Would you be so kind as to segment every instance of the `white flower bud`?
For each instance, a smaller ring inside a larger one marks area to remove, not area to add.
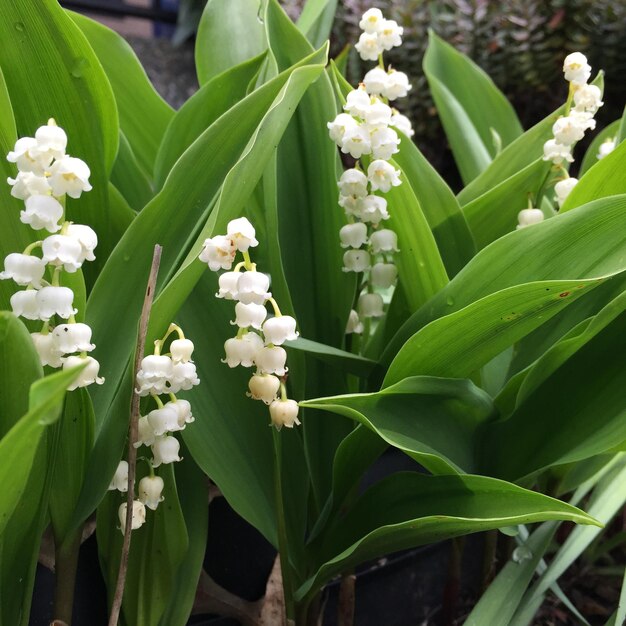
[[[346,248],[350,247],[356,249],[367,243],[367,225],[358,221],[357,223],[347,224],[342,227],[339,232],[341,243],[341,247]]]
[[[366,127],[362,126],[357,126],[351,129],[347,129],[343,136],[341,148],[342,153],[347,154],[349,153],[353,158],[357,159],[365,154],[369,154],[371,151],[371,142],[370,135]]]
[[[275,400],[280,387],[280,381],[276,376],[265,374],[259,374],[257,373],[252,376],[248,384],[249,390],[248,396],[256,400],[260,400],[269,405]]]
[[[358,126],[357,121],[352,116],[345,113],[341,113],[331,122],[326,123],[329,130],[330,139],[335,142],[339,146],[341,146],[344,134],[348,130]]]
[[[241,337],[229,338],[224,345],[226,358],[221,361],[227,363],[229,367],[233,368],[239,365],[246,367],[250,367],[254,365],[257,354],[263,348],[264,343],[260,336],[253,332],[249,332]]]
[[[400,71],[390,70],[384,90],[383,90],[382,95],[391,101],[402,97],[406,97],[408,92],[411,88],[408,77],[405,73]]]
[[[74,323],[72,324],[62,324],[55,327],[52,334],[55,339],[58,349],[65,354],[70,354],[76,352],[87,352],[91,351],[95,348],[95,344],[91,343],[92,331],[88,325],[83,323]]]
[[[399,26],[396,21],[384,19],[378,32],[378,41],[383,50],[390,50],[394,47],[400,46],[402,43],[401,37],[403,33],[403,27]]]
[[[7,161],[11,162],[16,164],[20,172],[27,172],[32,173],[38,176],[43,176],[46,168],[48,167],[52,159],[46,161],[45,159],[39,158],[37,154],[32,151],[37,145],[36,138],[24,137],[17,140],[13,151],[10,151],[7,156]]]
[[[384,92],[387,86],[388,79],[388,75],[386,71],[380,67],[376,67],[366,73],[363,79],[363,83],[368,93],[372,95],[384,95]]]
[[[558,205],[560,209],[561,208],[569,194],[578,182],[577,178],[570,177],[556,183],[554,188]]]
[[[361,334],[364,329],[363,325],[356,310],[352,309],[349,314],[345,332],[345,334]]]
[[[600,145],[599,150],[596,156],[598,160],[600,160],[605,157],[612,152],[615,148],[615,140],[616,139],[612,138],[607,139]]]
[[[568,82],[586,83],[591,75],[591,69],[584,54],[579,52],[575,52],[570,54],[565,58],[563,66],[564,77]]]
[[[400,144],[400,139],[395,131],[390,128],[387,127],[383,128],[378,128],[371,133],[372,157],[376,159],[388,160],[399,151],[398,145]]]
[[[17,199],[25,200],[34,195],[50,195],[51,191],[47,178],[38,175],[31,172],[22,172],[20,171],[15,179],[8,177],[7,182],[12,186],[11,195]]]
[[[384,49],[379,40],[379,35],[375,33],[369,33],[365,32],[360,35],[359,41],[355,44],[355,48],[363,61],[376,61]]]
[[[173,360],[169,356],[161,355],[149,355],[143,358],[139,371],[137,373],[136,380],[138,387],[135,391],[141,396],[146,396],[152,393],[156,395],[164,394],[169,392],[169,384],[173,376],[174,370]]]
[[[89,183],[90,170],[86,163],[78,158],[68,156],[64,156],[54,162],[50,168],[50,172],[49,183],[52,189],[53,195],[59,197],[66,194],[73,198],[79,198],[83,192],[91,191],[92,187]]]
[[[387,210],[387,201],[382,197],[374,195],[370,195],[366,197],[358,199],[357,204],[357,209],[355,213],[363,222],[370,223],[376,225],[382,220],[390,219]]]
[[[62,366],[62,358],[63,353],[59,348],[57,341],[52,333],[44,334],[37,332],[31,333],[31,335],[36,350],[39,356],[41,364],[44,366],[49,366],[54,368],[58,368]]]
[[[181,362],[173,364],[173,377],[170,383],[170,387],[169,391],[173,393],[177,393],[181,390],[189,390],[200,383],[200,379],[198,378],[195,364],[191,362]]]
[[[11,253],[4,260],[5,271],[0,272],[0,279],[4,280],[9,279],[13,279],[18,285],[23,286],[31,285],[37,288],[41,288],[41,280],[43,277],[46,269],[46,265],[44,261],[37,257],[29,255],[17,253]]]
[[[220,275],[218,280],[219,286],[219,290],[215,297],[227,299],[228,300],[235,300],[238,298],[237,287],[237,283],[240,276],[240,272],[228,271]]]
[[[119,463],[117,468],[108,488],[109,491],[113,490],[117,490],[121,492],[128,492],[128,462],[122,459]]]
[[[256,363],[259,373],[271,374],[275,374],[278,376],[284,376],[288,370],[285,366],[287,355],[286,351],[281,347],[277,346],[271,347],[266,346],[259,350],[256,356]]]
[[[236,253],[237,249],[234,243],[229,237],[219,235],[212,238],[208,238],[204,241],[203,248],[199,256],[200,261],[207,263],[211,271],[218,271],[219,269],[230,270],[232,266]]]
[[[132,506],[131,529],[136,530],[140,528],[146,521],[146,514],[145,505],[138,500],[134,500]],[[118,512],[118,516],[120,521],[122,534],[124,534],[126,525],[127,503],[125,502],[120,505]]]
[[[138,421],[138,437],[137,441],[133,444],[135,448],[138,448],[142,445],[147,445],[149,446],[153,444],[155,440],[155,434],[148,420],[148,416],[141,416]]]
[[[138,493],[139,499],[144,505],[153,510],[157,509],[159,503],[165,499],[162,495],[164,487],[164,482],[162,478],[158,476],[146,476],[140,480],[138,487]]]
[[[267,315],[267,309],[262,305],[253,303],[247,304],[240,302],[235,305],[236,320],[230,324],[234,324],[241,328],[246,328],[250,327],[260,330],[263,322]]]
[[[180,449],[180,444],[176,438],[172,436],[164,436],[160,437],[157,437],[151,447],[153,456],[152,464],[155,468],[163,464],[167,464],[180,461],[179,453]]]
[[[381,10],[377,8],[370,8],[363,14],[359,24],[360,29],[370,34],[377,33],[380,29],[384,20]]]
[[[292,316],[284,315],[283,316],[275,317],[266,320],[262,328],[266,344],[282,345],[286,341],[293,341],[300,335],[296,330],[296,321]]]
[[[74,238],[80,245],[82,249],[79,259],[81,263],[85,261],[94,261],[95,259],[94,250],[98,243],[97,235],[93,229],[85,225],[71,223],[67,226],[65,231],[68,236]]]
[[[180,362],[185,363],[190,361],[194,350],[194,345],[192,341],[188,339],[174,339],[170,345],[170,351],[172,360],[175,364]]]
[[[147,416],[148,423],[149,423],[155,436],[158,437],[164,435],[165,433],[179,430],[178,419],[178,413],[174,408],[165,406],[164,407],[150,411]]]
[[[553,138],[544,143],[544,152],[543,161],[552,161],[555,165],[561,164],[564,160],[571,163],[574,160],[572,155],[570,146],[559,144]]]
[[[240,273],[237,285],[238,300],[245,304],[249,304],[253,303],[258,305],[262,305],[272,296],[268,290],[270,283],[269,276],[261,272],[253,271],[248,271]]]
[[[393,186],[397,186],[401,184],[400,175],[400,170],[396,170],[391,164],[384,160],[374,160],[368,167],[367,175],[373,191],[379,190],[385,193],[389,191]]]
[[[295,400],[274,400],[270,405],[270,410],[271,422],[278,431],[283,427],[292,428],[296,425],[300,425],[301,423],[297,417],[299,408],[298,404]]]
[[[369,253],[364,250],[358,250],[352,249],[345,252],[343,258],[344,267],[342,268],[344,272],[363,272],[369,270],[371,266]]]
[[[25,210],[20,212],[20,221],[31,226],[35,230],[45,229],[51,233],[57,232],[61,227],[58,223],[63,214],[63,207],[56,199],[50,196],[40,195],[31,195],[25,201]]]
[[[74,295],[72,290],[67,287],[47,286],[39,290],[36,297],[39,310],[39,319],[46,321],[55,315],[65,319],[77,313],[77,309],[72,307]]]
[[[395,283],[398,272],[397,267],[391,263],[376,263],[372,268],[370,274],[370,281],[372,286],[385,289],[390,287]]]
[[[414,135],[414,131],[411,124],[409,118],[397,112],[395,112],[392,116],[390,123],[390,125],[394,127],[408,137],[412,137]]]
[[[38,128],[35,134],[36,144],[31,152],[35,156],[43,160],[47,167],[51,163],[52,159],[60,159],[64,157],[67,144],[67,136],[64,130],[56,125],[57,124],[49,124]]]
[[[364,111],[364,120],[370,127],[385,126],[390,123],[392,112],[390,107],[378,98],[372,96],[370,106]]]
[[[79,242],[74,238],[64,235],[51,235],[42,241],[43,260],[47,263],[54,266],[62,266],[66,271],[71,273],[75,272],[81,267],[82,263],[83,250]]]
[[[255,229],[246,217],[242,217],[230,221],[227,226],[227,235],[233,242],[238,251],[245,252],[251,247],[256,247],[259,243],[255,237]]]
[[[103,384],[105,379],[98,376],[100,365],[98,361],[92,357],[88,356],[84,357],[80,356],[70,356],[63,359],[63,370],[67,370],[82,364],[86,363],[86,367],[79,373],[77,378],[67,387],[68,392],[74,390],[80,387],[85,387],[95,383],[99,385]]]
[[[517,229],[521,229],[541,222],[544,220],[544,215],[542,211],[538,209],[534,208],[528,208],[530,209],[525,209],[519,212],[518,217],[518,224]]]
[[[364,119],[366,113],[371,105],[371,99],[367,92],[362,86],[353,90],[346,95],[346,103],[343,108],[348,113],[352,116],[358,117]],[[356,126],[356,123],[352,126]]]
[[[384,303],[380,294],[372,293],[364,293],[366,294],[361,294],[358,300],[358,312],[361,317],[380,317],[384,315],[383,307]]]
[[[20,316],[30,320],[36,320],[40,319],[39,312],[39,305],[37,299],[37,290],[26,290],[24,291],[18,291],[11,296],[10,301],[13,313],[17,316]]]
[[[178,418],[178,430],[183,430],[186,426],[186,424],[196,421],[192,413],[191,405],[189,401],[180,398],[169,402],[164,406],[176,410]]]
[[[338,182],[339,191],[342,196],[350,196],[363,197],[367,195],[367,185],[368,183],[366,175],[362,171],[352,168],[343,172]]]
[[[370,244],[372,253],[377,254],[383,252],[398,252],[397,243],[397,234],[388,228],[373,232],[370,238]]]

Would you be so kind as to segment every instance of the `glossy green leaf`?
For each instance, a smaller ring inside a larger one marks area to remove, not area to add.
[[[463,179],[466,184],[484,171],[498,152],[493,139],[493,130],[498,134],[504,148],[522,133],[522,128],[512,106],[487,75],[472,61],[430,31],[428,47],[422,64],[440,117]]]
[[[207,83],[210,79],[227,70],[263,53],[267,46],[262,17],[262,3],[257,0],[209,0],[206,5],[199,24],[196,39],[195,55],[196,71],[200,85]]]
[[[153,196],[152,184],[149,178],[140,165],[124,133],[120,130],[119,149],[111,174],[111,182],[122,195],[128,204],[136,211],[140,211],[150,200]]]
[[[598,162],[597,154],[602,143],[608,139],[616,139],[620,126],[621,120],[616,120],[604,128],[593,138],[593,139],[589,145],[582,160],[578,177],[580,178],[594,165]]]
[[[314,47],[320,47],[330,36],[338,2],[335,0],[307,0],[297,21],[297,26],[307,37]]]

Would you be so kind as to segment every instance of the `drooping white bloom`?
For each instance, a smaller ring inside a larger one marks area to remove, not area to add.
[[[338,185],[341,195],[348,196],[365,197],[367,194],[367,185],[368,183],[366,175],[361,171],[355,168],[351,168],[344,171],[339,180]]]
[[[382,220],[388,219],[389,215],[387,209],[387,201],[382,197],[374,195],[370,195],[366,197],[358,199],[356,214],[362,221],[376,225]]]
[[[138,421],[138,440],[132,445],[136,448],[138,448],[142,445],[152,445],[155,440],[155,434],[148,420],[148,416],[141,416]]]
[[[361,158],[364,154],[369,154],[371,151],[371,142],[369,130],[364,126],[357,126],[350,129],[346,130],[342,139],[341,150],[344,154],[350,154],[353,158],[357,159]]]
[[[50,164],[53,159],[62,159],[65,155],[67,144],[67,136],[64,130],[53,123],[49,123],[38,128],[35,134],[36,144],[30,152],[36,157],[42,160],[46,167]]]
[[[335,142],[339,146],[341,146],[344,134],[348,130],[358,126],[357,121],[350,115],[346,113],[340,113],[332,122],[328,122],[327,126],[331,140]],[[369,106],[369,99],[368,104]]]
[[[408,117],[405,116],[396,111],[393,114],[390,123],[390,125],[394,127],[408,137],[414,136],[414,131],[411,123]]]
[[[578,183],[578,179],[573,177],[569,177],[565,179],[560,181],[556,184],[554,188],[556,195],[556,197],[559,208],[562,207],[566,199],[572,190],[576,185]]]
[[[237,250],[245,253],[249,248],[258,246],[258,241],[255,237],[255,229],[247,218],[242,217],[230,221],[227,226],[227,235],[233,242]]]
[[[273,401],[270,405],[270,410],[271,422],[278,431],[283,427],[292,428],[296,425],[300,425],[301,423],[298,419],[298,403],[294,400],[289,399],[285,400],[279,399]]]
[[[55,315],[65,319],[77,313],[77,309],[72,307],[74,295],[72,290],[68,287],[56,286],[46,286],[37,292],[36,298],[39,311],[39,319],[46,321]]]
[[[63,352],[59,349],[58,344],[53,334],[51,333],[44,334],[39,332],[33,332],[31,335],[36,350],[39,356],[42,365],[57,368],[62,366],[62,360]]]
[[[360,317],[380,317],[384,315],[383,307],[384,303],[380,294],[372,293],[364,293],[359,296],[357,307]]]
[[[388,75],[386,71],[380,67],[376,67],[366,73],[363,79],[363,83],[368,93],[372,95],[384,95],[388,80]]]
[[[397,186],[401,184],[400,175],[400,170],[396,170],[393,166],[386,161],[381,159],[372,161],[368,168],[368,179],[371,185],[373,191],[379,190],[383,192],[388,192],[393,186]]]
[[[380,9],[376,8],[370,8],[363,14],[359,24],[360,29],[369,34],[377,33],[380,29],[384,21],[383,15]]]
[[[403,27],[399,26],[396,21],[385,19],[382,24],[378,33],[378,44],[385,50],[390,50],[394,47],[400,46],[402,42]]]
[[[352,309],[349,314],[345,332],[345,334],[361,334],[364,329],[363,325],[356,310]]]
[[[370,255],[366,250],[358,250],[352,249],[345,252],[343,258],[344,267],[341,269],[345,272],[355,272],[360,273],[369,270],[371,266]]]
[[[229,338],[224,344],[226,358],[221,361],[227,363],[229,367],[233,368],[239,365],[246,367],[250,367],[254,365],[257,354],[263,348],[264,343],[261,337],[257,334],[253,332],[249,332],[241,337]]]
[[[141,365],[136,377],[137,388],[136,393],[141,396],[146,396],[152,393],[158,395],[169,392],[169,384],[173,376],[173,361],[169,356],[161,355],[148,355],[142,359]]]
[[[378,57],[385,49],[382,44],[377,33],[367,33],[365,32],[360,35],[359,40],[355,45],[355,48],[363,61],[376,61]]]
[[[178,430],[183,430],[186,426],[186,424],[194,422],[196,418],[192,415],[192,411],[190,402],[186,400],[178,398],[167,403],[165,406],[176,411],[178,418]]]
[[[263,322],[267,315],[267,310],[263,305],[255,304],[256,303],[245,304],[241,302],[237,302],[235,309],[236,317],[235,321],[230,323],[243,328],[253,327],[254,328],[260,330]]]
[[[195,364],[191,362],[180,362],[174,363],[173,370],[173,376],[170,385],[170,391],[173,393],[177,393],[181,390],[189,390],[200,383],[200,379],[198,378]]]
[[[39,314],[39,305],[37,299],[37,291],[33,289],[34,290],[26,289],[28,290],[19,291],[13,294],[10,299],[10,303],[14,314],[26,318],[24,319],[36,320],[40,319]]]
[[[272,346],[274,347],[265,346],[256,354],[256,363],[259,373],[270,374],[274,374],[278,376],[284,376],[288,369],[285,367],[287,356],[286,350],[279,346]]]
[[[375,264],[371,269],[370,274],[370,281],[372,286],[385,289],[390,287],[395,283],[398,272],[397,267],[392,263],[384,263],[380,262]]]
[[[170,351],[172,360],[175,364],[181,362],[185,363],[192,360],[191,359],[194,349],[194,345],[192,341],[186,338],[181,340],[180,338],[172,341],[170,345]]]
[[[91,351],[95,348],[95,344],[91,343],[92,331],[90,327],[84,323],[75,323],[71,324],[65,324],[57,325],[52,332],[58,348],[63,354],[70,354],[76,352],[87,352]]]
[[[364,111],[364,121],[371,127],[385,126],[390,123],[392,112],[389,106],[376,97],[372,97],[370,106]]]
[[[17,140],[13,151],[10,151],[7,156],[8,161],[16,164],[20,172],[30,172],[38,176],[43,176],[46,168],[48,167],[52,159],[48,160],[47,162],[43,159],[37,158],[37,154],[32,154],[37,145],[37,139],[29,137],[24,137]]]
[[[12,186],[11,193],[12,196],[19,199],[24,200],[33,195],[51,195],[51,189],[46,177],[29,172],[25,172],[19,171],[15,179],[8,177],[7,182]]]
[[[359,248],[367,242],[367,225],[361,222],[356,222],[358,223],[347,224],[342,227],[339,232],[342,247],[347,248],[349,247],[357,249]]]
[[[165,434],[165,433],[179,430],[178,421],[178,412],[172,407],[165,406],[162,408],[154,409],[147,414],[147,419],[156,437],[160,436]]]
[[[146,521],[146,513],[145,506],[140,500],[134,500],[132,506],[131,529],[136,530],[140,528]],[[118,516],[120,521],[122,534],[124,534],[126,525],[127,507],[127,503],[125,502],[120,505],[118,512]]]
[[[362,86],[353,90],[346,95],[346,103],[343,108],[348,113],[352,116],[358,117],[364,119],[366,113],[371,105],[371,99],[367,92]]]
[[[576,109],[579,110],[594,113],[603,105],[601,91],[596,85],[584,84],[579,87],[574,93],[573,99]]]
[[[180,461],[181,459],[179,455],[180,448],[180,444],[175,437],[167,435],[167,436],[156,437],[154,442],[151,447],[153,456],[152,464],[155,468],[163,464],[167,464]]]
[[[386,98],[391,101],[402,97],[406,97],[408,92],[412,88],[407,75],[403,72],[394,70],[390,70],[388,76],[386,84],[382,94]]]
[[[598,160],[600,160],[605,157],[609,154],[614,150],[616,145],[615,142],[615,138],[609,138],[604,141],[600,146],[598,152],[596,156]]]
[[[121,492],[128,492],[128,462],[124,460],[121,460],[118,465],[110,483],[108,489],[109,491],[113,490],[117,490]]]
[[[565,57],[563,67],[564,77],[568,82],[582,83],[586,83],[589,79],[591,75],[591,68],[585,55],[579,52],[574,52]]]
[[[373,232],[370,238],[371,252],[375,254],[383,252],[398,252],[397,243],[397,234],[393,231],[389,229],[384,229]]]
[[[37,288],[41,288],[41,281],[46,269],[46,265],[44,261],[37,257],[25,254],[15,253],[10,253],[5,259],[4,264],[5,270],[0,273],[0,280],[13,279],[19,286],[26,286],[31,285]]]
[[[219,290],[215,297],[227,299],[228,300],[236,300],[238,295],[237,290],[237,283],[240,276],[240,272],[228,271],[220,275],[218,280],[219,286]]]
[[[252,376],[248,384],[249,390],[248,396],[256,400],[260,400],[269,405],[273,401],[275,400],[280,386],[280,380],[275,376],[267,374],[259,374],[257,373]]]
[[[263,325],[263,332],[266,344],[282,345],[286,341],[294,341],[300,335],[296,330],[296,320],[291,316],[285,315],[267,319]]]
[[[139,499],[144,505],[153,510],[157,509],[159,503],[165,499],[162,495],[164,487],[164,482],[162,478],[158,476],[146,476],[140,480],[138,487],[138,493]]]
[[[100,365],[97,360],[90,356],[70,356],[63,359],[63,370],[67,370],[82,364],[86,364],[83,370],[79,373],[77,377],[67,388],[68,392],[74,390],[80,387],[85,387],[95,383],[99,385],[103,384],[105,379],[98,376]]]
[[[56,234],[48,237],[42,241],[43,260],[50,265],[61,266],[69,273],[76,272],[82,265],[83,249],[80,243],[72,237],[65,235]]]
[[[79,198],[83,192],[91,191],[92,187],[89,183],[90,170],[86,163],[78,158],[68,156],[64,156],[54,162],[50,168],[50,172],[49,183],[51,187],[53,195],[59,197],[65,194],[73,198]]]
[[[544,216],[543,212],[539,209],[535,208],[529,208],[523,210],[519,212],[518,217],[518,226],[515,228],[519,229],[527,227],[541,222],[544,220]]]
[[[219,235],[212,238],[208,238],[204,241],[203,248],[199,256],[200,261],[207,263],[211,271],[218,271],[219,269],[230,270],[232,266],[236,253],[237,249],[234,243],[229,237]]]
[[[565,145],[570,145],[582,139],[586,130],[595,128],[595,122],[588,113],[573,110],[567,117],[560,117],[554,124],[552,129],[555,141],[560,144]]]
[[[561,164],[564,160],[571,163],[574,160],[572,155],[570,146],[560,144],[553,139],[550,139],[544,143],[544,152],[543,161],[551,161],[556,165]]]
[[[398,145],[400,144],[400,139],[395,131],[392,128],[385,127],[381,128],[377,128],[371,135],[372,155],[373,159],[388,160],[399,151]]]
[[[86,225],[70,223],[65,229],[66,235],[75,239],[80,244],[82,251],[79,259],[81,263],[85,261],[94,261],[95,259],[94,251],[98,243],[97,235],[93,229]]]
[[[25,199],[25,210],[20,212],[20,221],[31,226],[35,230],[45,229],[51,233],[56,233],[61,227],[58,223],[63,215],[63,207],[54,197],[43,195],[32,195]]]
[[[357,215],[358,201],[363,198],[352,195],[340,195],[338,200],[338,204],[345,210],[346,215]]]
[[[268,291],[270,283],[269,276],[261,272],[253,271],[247,271],[239,274],[239,278],[237,284],[237,289],[238,299],[241,303],[262,305],[272,296]]]

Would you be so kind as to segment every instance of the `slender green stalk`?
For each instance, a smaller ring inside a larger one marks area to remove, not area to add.
[[[55,542],[55,574],[54,618],[70,625],[72,621],[72,615],[76,576],[82,532],[82,525],[73,535],[60,545]]]

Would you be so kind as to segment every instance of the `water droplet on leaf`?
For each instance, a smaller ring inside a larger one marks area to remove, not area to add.
[[[89,64],[88,60],[84,56],[76,58],[72,67],[70,73],[74,78],[81,78]]]
[[[19,32],[23,32],[25,29],[25,24],[22,22],[18,22],[14,23],[14,28]]]
[[[452,306],[454,303],[454,299],[450,296],[448,296],[446,300],[447,305]]]

